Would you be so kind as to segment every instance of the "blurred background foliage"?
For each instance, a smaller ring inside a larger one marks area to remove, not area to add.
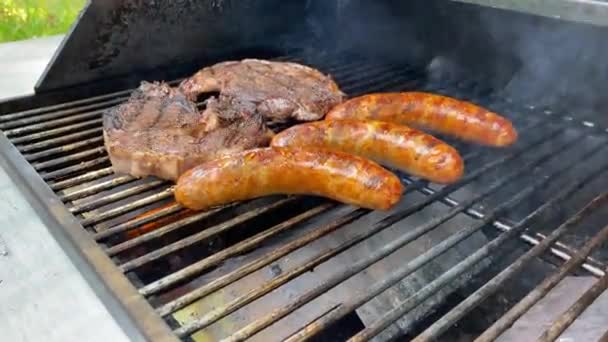
[[[13,41],[58,34],[65,33],[69,28],[84,5],[86,0],[0,0],[0,42]]]

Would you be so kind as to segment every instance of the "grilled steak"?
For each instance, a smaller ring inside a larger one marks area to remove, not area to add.
[[[228,107],[237,104],[252,106],[269,121],[282,122],[292,119],[303,121],[320,120],[331,108],[343,101],[344,95],[333,80],[329,77],[314,69],[300,64],[285,62],[275,62],[253,59],[244,60],[224,62],[202,69],[190,78],[182,82],[180,88],[191,100],[195,100],[201,93],[220,92],[219,98],[214,98],[207,110],[216,111],[215,106]]]
[[[213,106],[214,110],[208,110],[203,113],[199,112],[194,102],[188,100],[180,90],[172,88],[164,83],[143,83],[133,94],[127,102],[105,113],[103,121],[104,141],[115,172],[126,173],[139,177],[153,175],[164,179],[175,180],[185,171],[197,165],[220,156],[268,144],[271,133],[264,124],[263,119],[251,105],[235,103],[227,110],[219,106]]]

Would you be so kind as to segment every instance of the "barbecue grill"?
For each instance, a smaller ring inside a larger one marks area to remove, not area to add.
[[[607,78],[605,16],[596,15],[606,6],[583,1],[554,1],[569,3],[562,8],[543,1],[530,1],[530,8],[496,9],[516,2],[475,1],[493,6],[482,6],[449,1],[223,1],[93,1],[88,4],[36,86],[36,94],[0,103],[0,161],[120,323],[134,340],[304,340],[368,340],[413,339],[417,340],[496,339],[568,274],[591,275],[600,279],[543,333],[544,340],[554,340],[608,287],[608,252],[600,246],[608,239],[608,121],[599,110],[606,102],[601,90]],[[333,76],[349,97],[379,91],[423,90],[469,100],[512,119],[521,137],[510,149],[484,148],[441,137],[460,151],[466,163],[465,177],[455,185],[441,186],[399,173],[407,189],[401,203],[388,213],[374,212],[308,196],[271,196],[201,212],[188,211],[174,202],[170,182],[113,173],[103,145],[101,114],[124,101],[141,80],[168,80],[174,84],[203,66],[244,56],[305,63]],[[559,21],[563,8],[580,9]]]

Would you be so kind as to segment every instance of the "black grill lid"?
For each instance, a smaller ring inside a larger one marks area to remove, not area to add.
[[[277,49],[288,49],[288,44],[299,39],[282,39],[291,32],[303,32],[304,14],[311,5],[311,1],[253,0],[223,0],[207,1],[185,0],[166,1],[152,0],[93,0],[88,2],[38,82],[35,92],[44,92],[103,80],[122,79],[128,78],[134,80],[163,76],[169,77],[166,70],[176,73],[192,70],[227,55],[236,57],[253,47],[258,50],[257,54]]]
[[[304,55],[303,49],[313,52],[349,51],[417,65],[427,63],[437,56],[443,56],[454,61],[468,73],[495,75],[491,85],[497,89],[506,87],[511,96],[530,95],[535,102],[551,103],[558,99],[573,108],[604,108],[606,100],[596,91],[605,84],[605,64],[588,62],[601,59],[607,54],[606,28],[545,18],[550,16],[602,25],[601,20],[594,19],[597,13],[608,13],[608,1],[568,0],[535,0],[516,8],[517,1],[504,1],[498,7],[493,0],[416,1],[314,0],[199,0],[90,0],[39,81],[35,89],[38,94],[57,90],[64,95],[69,88],[82,97],[136,87],[141,80],[175,79],[187,76],[199,68],[222,60],[256,56],[262,58],[293,54]],[[561,13],[559,4],[574,11],[579,19]],[[547,93],[550,99],[540,101]],[[537,14],[525,15],[517,12]]]

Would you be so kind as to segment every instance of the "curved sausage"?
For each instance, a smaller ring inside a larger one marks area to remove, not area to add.
[[[453,183],[462,177],[464,167],[462,159],[456,150],[444,142],[427,134],[408,127],[387,122],[375,121],[345,120],[315,122],[297,125],[287,129],[275,136],[271,142],[271,146],[282,147],[321,147],[333,149],[367,158],[379,163],[437,183]]]
[[[283,148],[270,147],[250,150],[223,157],[203,164],[188,171],[179,178],[175,191],[175,199],[189,209],[200,210],[237,201],[250,199],[273,194],[294,194],[322,196],[345,203],[370,209],[388,210],[399,201],[404,187],[396,176],[376,163],[360,157],[323,149]]]
[[[433,131],[448,135],[479,144],[499,147],[511,145],[517,140],[517,133],[511,122],[503,117],[471,103],[440,95],[420,92],[405,92],[401,93],[381,93],[365,95],[351,99],[333,108],[326,116],[326,120],[349,119],[362,119],[385,121],[408,125],[421,129]]]

